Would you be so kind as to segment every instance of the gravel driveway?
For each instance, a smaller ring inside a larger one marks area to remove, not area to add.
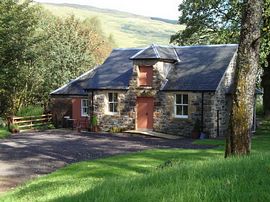
[[[95,159],[113,155],[138,151],[147,149],[158,148],[208,148],[205,146],[192,145],[192,139],[167,140],[158,138],[127,134],[96,134],[80,135],[74,131],[66,130],[49,130],[51,131],[39,132],[31,132],[13,135],[8,139],[4,140],[0,140],[0,192],[5,191],[32,178],[49,173],[68,164],[84,160]]]

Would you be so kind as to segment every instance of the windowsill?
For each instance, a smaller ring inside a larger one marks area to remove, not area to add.
[[[85,117],[85,118],[90,116],[88,115],[81,115],[81,117]]]
[[[181,119],[187,119],[190,118],[186,115],[180,115],[182,116],[178,115],[175,115],[174,118]]]
[[[119,115],[119,112],[107,112],[106,115],[115,116],[115,115]]]
[[[141,85],[139,86],[138,87],[138,88],[145,89],[152,89],[154,87],[146,85],[144,86],[145,85]]]

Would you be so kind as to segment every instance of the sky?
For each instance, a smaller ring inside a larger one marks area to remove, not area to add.
[[[75,4],[88,5],[101,8],[113,9],[121,11],[124,11],[136,14],[145,16],[158,17],[167,19],[178,20],[179,15],[178,6],[181,2],[183,0],[35,0],[38,2],[61,3],[70,3]]]

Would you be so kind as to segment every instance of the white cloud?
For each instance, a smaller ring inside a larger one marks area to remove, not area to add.
[[[102,8],[116,9],[117,10],[129,12],[136,14],[147,16],[155,17],[159,17],[169,19],[177,20],[179,15],[178,7],[182,0],[35,0],[38,2],[62,3],[71,3],[76,4],[89,5]]]

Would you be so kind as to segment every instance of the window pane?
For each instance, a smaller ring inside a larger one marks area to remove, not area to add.
[[[109,99],[109,102],[112,102],[113,100],[113,93],[109,93],[108,95]]]
[[[116,102],[114,105],[114,112],[115,112],[119,111],[117,110],[118,108],[118,104]]]
[[[83,106],[88,107],[88,100],[83,100]]]
[[[84,108],[83,110],[83,114],[88,115],[88,108]]]
[[[176,95],[176,104],[181,104],[181,95]]]
[[[115,109],[113,109],[114,105],[113,103],[109,103],[109,111],[111,112],[115,112],[113,110]]]
[[[188,115],[188,106],[183,106],[183,115]]]
[[[178,105],[176,107],[176,115],[182,115],[182,106]]]
[[[183,95],[183,104],[188,104],[188,95]]]
[[[113,96],[114,96],[114,100],[112,101],[117,102],[118,98],[118,94],[116,93],[114,93]]]

